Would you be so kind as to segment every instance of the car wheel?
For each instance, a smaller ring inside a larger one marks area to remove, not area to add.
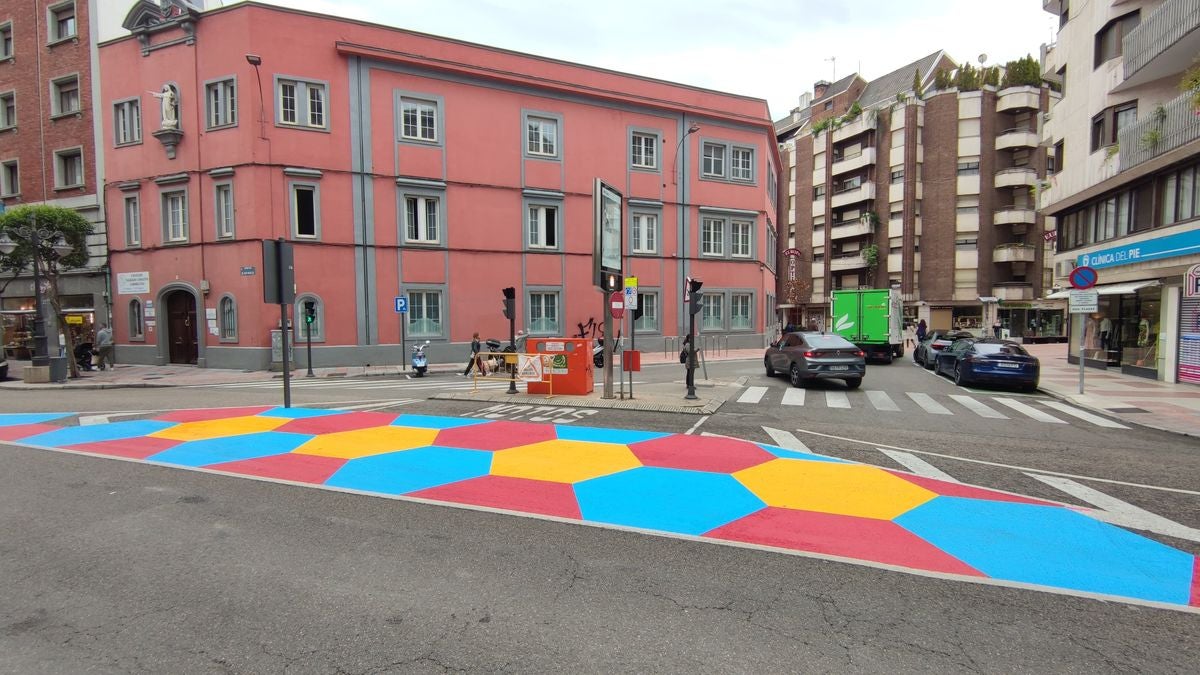
[[[1021,387],[1021,391],[1028,393],[1036,393],[1038,389],[1038,383],[1033,383],[1031,384],[1026,384]]]
[[[769,359],[764,358],[765,373],[767,377],[774,377],[776,374],[776,372],[770,363]]]
[[[922,363],[923,367],[928,370],[934,370],[936,365],[936,356],[934,357],[934,361],[930,361],[927,356],[923,358]]]
[[[953,371],[953,379],[955,384],[961,386],[965,386],[967,383],[967,379],[963,373],[960,364],[956,364]]]
[[[890,365],[893,361],[893,355],[890,349],[884,353],[884,354],[881,360],[886,365]]]
[[[6,365],[0,368],[0,381],[6,380],[8,375],[8,366]]]
[[[851,378],[844,380],[847,389],[856,389],[860,387],[862,383],[862,378]]]
[[[801,371],[798,365],[793,363],[790,369],[790,378],[791,384],[795,387],[803,387],[805,381],[802,376]]]
[[[914,350],[913,355],[913,359],[914,363],[918,364],[922,364],[922,360],[919,355],[918,351]]]

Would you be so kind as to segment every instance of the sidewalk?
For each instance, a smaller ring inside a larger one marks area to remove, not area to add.
[[[1079,366],[1067,362],[1068,345],[1064,343],[1025,345],[1026,350],[1039,359],[1041,368],[1040,387],[1042,391],[1077,406],[1113,417],[1121,421],[1175,433],[1200,437],[1200,387],[1186,384],[1172,384],[1123,374],[1118,370],[1085,369],[1084,394],[1079,394]]]

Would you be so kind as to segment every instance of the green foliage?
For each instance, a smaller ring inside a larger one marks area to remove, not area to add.
[[[949,89],[952,85],[952,80],[949,70],[942,68],[935,73],[934,84],[935,89],[942,90]]]
[[[850,107],[847,113],[842,118],[842,122],[848,122],[853,120],[862,114],[863,110],[859,102],[855,101]]]
[[[1141,145],[1144,150],[1153,150],[1162,142],[1162,131],[1158,128],[1148,128],[1143,134],[1140,140]]]
[[[984,85],[995,87],[999,86],[1001,79],[1000,67],[999,69],[998,65],[982,69],[982,80]]]
[[[0,216],[0,235],[5,235],[17,245],[13,252],[7,255],[0,254],[0,270],[15,274],[31,266],[33,259],[33,241],[17,234],[18,228],[34,227],[52,233],[48,239],[40,242],[40,253],[43,266],[49,275],[54,275],[58,270],[82,267],[88,263],[87,236],[93,233],[93,225],[77,212],[71,209],[50,206],[18,206]],[[73,248],[69,253],[61,256],[53,250],[55,234],[60,237]]]
[[[1007,62],[1004,67],[1004,73],[1000,87],[1004,88],[1024,86],[1040,87],[1042,83],[1041,66],[1030,54],[1019,59]]]
[[[982,83],[982,76],[981,71],[977,69],[969,63],[966,63],[961,66],[955,75],[953,83],[959,91],[978,91]]]
[[[871,244],[862,248],[861,253],[862,257],[868,268],[874,270],[878,265],[878,246],[874,244]]]
[[[1200,58],[1198,58],[1195,64],[1185,72],[1180,84],[1181,91],[1185,93],[1191,93],[1191,104],[1198,114],[1200,114]]]
[[[1107,146],[1105,151],[1106,155],[1106,160],[1110,159],[1119,153],[1119,144],[1114,144]]]
[[[812,133],[815,137],[822,132],[830,128],[836,117],[830,117],[814,123],[812,127]]]
[[[922,93],[922,89],[921,78],[919,69],[914,69],[914,73],[913,80],[912,89],[916,96],[920,97]]]

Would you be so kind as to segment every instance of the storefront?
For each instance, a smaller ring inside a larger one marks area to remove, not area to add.
[[[6,357],[15,360],[28,360],[32,357],[34,346],[35,301],[33,297],[4,298],[0,307],[0,320],[3,324],[4,348]],[[65,323],[70,332],[74,344],[93,341],[96,328],[95,323],[95,314],[91,295],[65,295],[60,297],[64,312]],[[58,342],[57,336],[47,334],[49,348],[53,353]]]
[[[1066,342],[1066,334],[1064,317],[1065,309],[1049,303],[1015,303],[1005,302],[999,305],[998,312],[1002,326],[1003,335],[1027,343]]]
[[[1159,378],[1159,336],[1164,315],[1162,298],[1164,289],[1159,280],[1097,286],[1098,300],[1097,311],[1083,317],[1083,353],[1086,365],[1101,368],[1118,368],[1124,373],[1155,379]],[[1080,351],[1077,320],[1070,326],[1069,362],[1078,364]],[[1069,291],[1061,291],[1050,296],[1069,296]]]
[[[1180,303],[1178,351],[1178,381],[1191,384],[1200,384],[1200,263],[1191,267],[1185,275],[1184,286]]]

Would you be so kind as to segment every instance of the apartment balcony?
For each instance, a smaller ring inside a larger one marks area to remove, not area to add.
[[[832,140],[835,143],[851,138],[876,128],[876,116],[872,113],[865,111],[852,121],[841,126],[833,131]]]
[[[876,163],[876,149],[872,147],[867,147],[857,154],[843,157],[839,160],[835,158],[831,171],[834,176],[850,172]]]
[[[830,229],[830,237],[834,240],[853,238],[874,234],[875,228],[873,222],[860,219],[856,219],[844,224],[834,224]]]
[[[993,251],[993,263],[1031,263],[1036,261],[1037,248],[1033,245],[1017,243],[998,244]]]
[[[997,188],[1024,187],[1031,187],[1036,185],[1038,178],[1036,170],[1031,167],[1010,167],[1012,168],[1002,169],[995,174],[994,185]]]
[[[1067,10],[1068,0],[1042,0],[1044,11],[1060,16]]]
[[[1200,0],[1167,0],[1147,14],[1143,13],[1141,22],[1122,41],[1124,80],[1117,90],[1123,90],[1170,76],[1177,81],[1180,74],[1190,66],[1200,49]]]
[[[992,295],[1002,301],[1028,301],[1034,299],[1033,290],[1033,284],[1030,282],[1005,282],[992,285]]]
[[[993,213],[993,225],[1032,225],[1036,223],[1036,212],[1034,209],[1015,206],[1001,207]]]
[[[1023,109],[1031,109],[1036,110],[1040,108],[1040,91],[1032,86],[1020,86],[1003,89],[998,93],[996,110],[1002,112]]]
[[[864,201],[873,201],[875,198],[875,183],[867,182],[858,187],[836,193],[832,196],[832,207],[837,208]]]
[[[834,257],[829,260],[829,268],[831,272],[838,272],[866,268],[868,263],[859,251],[855,253]]]
[[[1153,109],[1143,120],[1142,118],[1118,132],[1119,154],[1119,170],[1124,171],[1164,153],[1200,139],[1200,124],[1190,100],[1192,94],[1186,93],[1164,104],[1161,112]]]
[[[995,146],[996,150],[1004,150],[1026,148],[1036,148],[1040,142],[1040,138],[1036,131],[1025,128],[1014,128],[1000,132],[995,139]]]

